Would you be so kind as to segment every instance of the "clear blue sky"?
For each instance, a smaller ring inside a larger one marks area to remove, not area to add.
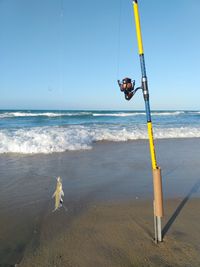
[[[140,85],[140,69],[131,0],[87,0],[81,1],[63,0],[0,0],[0,108],[15,109],[144,109],[142,94],[138,92],[134,99],[129,102],[125,101],[123,96],[120,92],[116,81],[126,76],[136,79],[138,85]],[[200,109],[200,15],[200,0],[194,0],[161,0],[139,0],[139,5],[147,72],[149,82],[150,98],[152,109]]]

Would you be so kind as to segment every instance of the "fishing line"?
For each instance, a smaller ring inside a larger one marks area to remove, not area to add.
[[[60,4],[59,21],[59,59],[59,73],[60,71],[59,80],[59,91],[60,102],[59,111],[60,115],[59,118],[60,124],[59,126],[61,129],[62,125],[62,106],[61,108],[62,103],[61,100],[64,99],[63,86],[63,58],[64,50],[63,52],[64,40],[64,33],[63,35],[64,27],[63,23],[64,15],[64,4],[63,0],[60,0]],[[63,154],[59,153],[58,163],[59,167],[58,165],[59,170],[61,170],[61,163],[62,155]],[[57,176],[59,176],[58,174]]]
[[[122,8],[122,0],[119,0],[119,12],[118,16],[119,18],[118,22],[119,20],[118,27],[118,35],[117,50],[117,69],[116,71],[117,75],[117,79],[119,78],[120,66],[120,58],[121,42],[121,24]]]
[[[60,103],[59,108],[58,106],[59,116],[59,120],[58,127],[62,128],[62,108],[61,104],[62,104],[61,100],[64,99],[63,88],[63,53],[64,55],[63,47],[64,41],[63,36],[63,28],[64,8],[64,4],[63,0],[60,0],[59,5],[59,10],[58,33],[58,42],[59,40],[58,47],[58,73],[59,71],[58,78],[59,82],[58,83],[58,87],[59,95],[58,99]],[[54,211],[58,209],[59,209],[58,202],[58,197],[60,200],[60,206],[61,208],[62,206],[67,213],[67,208],[65,207],[63,203],[62,196],[64,196],[64,193],[62,187],[62,179],[60,179],[61,174],[59,172],[59,176],[57,173],[57,183],[56,190],[51,198],[55,197],[55,207]],[[59,152],[58,157],[58,162],[57,171],[61,172],[62,168],[61,169],[62,161],[62,152]]]
[[[63,66],[64,44],[64,33],[63,35],[64,29],[64,23],[63,25],[64,19],[64,4],[63,0],[60,0],[60,4],[59,21],[59,46],[58,44],[59,50],[58,54],[59,56],[59,86],[60,104],[62,104],[61,101],[62,100],[64,95],[63,92],[63,76],[64,78],[63,70]],[[60,116],[60,126],[62,121],[61,118],[61,110],[62,110],[61,106],[59,106]]]

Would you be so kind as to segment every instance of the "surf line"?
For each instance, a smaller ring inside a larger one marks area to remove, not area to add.
[[[140,89],[142,90],[145,104],[146,117],[147,121],[147,126],[149,142],[150,153],[152,166],[153,179],[154,197],[153,205],[154,215],[154,223],[155,239],[155,243],[162,242],[163,238],[162,233],[161,219],[164,215],[163,202],[162,181],[161,172],[161,168],[157,164],[155,148],[154,144],[153,129],[152,123],[149,96],[148,83],[147,79],[145,63],[144,52],[142,38],[138,5],[138,0],[133,0],[133,9],[135,21],[136,32],[138,47],[138,51],[140,60],[141,72],[142,76],[141,81],[141,86],[135,88],[135,81],[127,77],[122,80],[123,81],[118,80],[118,84],[121,90],[124,94],[126,100],[130,100],[136,92]]]

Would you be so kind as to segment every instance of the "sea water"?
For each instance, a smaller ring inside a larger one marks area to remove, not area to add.
[[[0,153],[21,153],[26,154],[63,152],[69,150],[77,150],[92,149],[94,143],[101,141],[125,142],[130,140],[147,139],[146,119],[146,115],[144,111],[90,111],[80,110],[76,111],[60,110],[36,110],[2,110],[0,113]],[[154,127],[154,136],[156,139],[171,138],[195,138],[200,137],[200,111],[177,111],[152,111],[152,119]]]

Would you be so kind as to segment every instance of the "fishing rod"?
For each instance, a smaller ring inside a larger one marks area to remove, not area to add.
[[[138,0],[133,0],[133,7],[135,22],[137,39],[138,45],[138,49],[140,61],[141,71],[142,76],[141,81],[141,86],[135,88],[135,81],[127,77],[122,80],[123,81],[118,80],[118,84],[121,90],[124,94],[126,100],[130,100],[139,89],[141,89],[143,93],[143,98],[144,98],[146,114],[148,135],[152,167],[153,177],[154,199],[153,203],[154,211],[154,221],[155,243],[162,242],[162,232],[161,219],[164,215],[163,206],[162,180],[161,173],[161,168],[157,164],[155,148],[154,144],[153,129],[152,123],[149,96],[148,83],[146,71],[144,54],[142,38],[139,13],[138,4]]]

